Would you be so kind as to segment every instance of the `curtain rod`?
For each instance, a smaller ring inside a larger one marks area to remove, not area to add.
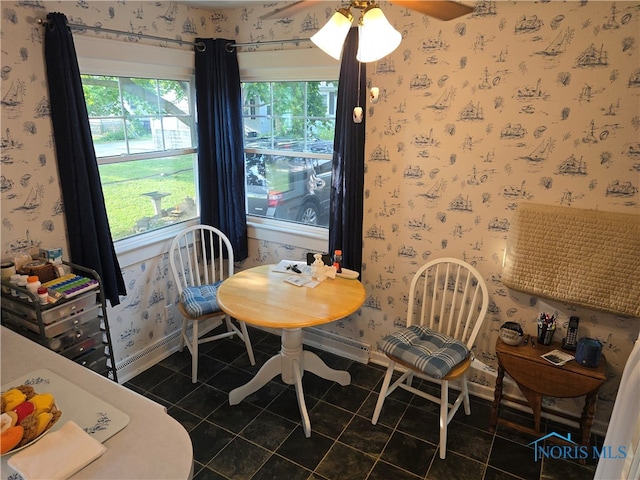
[[[163,37],[156,36],[140,33],[129,32],[101,27],[95,26],[90,26],[81,24],[67,23],[68,27],[73,30],[92,30],[95,32],[102,32],[120,35],[125,35],[167,42],[176,43],[180,45],[190,45],[196,47],[200,51],[204,51],[206,47],[204,43],[200,42],[193,42]],[[311,41],[309,38],[304,38],[300,39],[271,40],[254,42],[240,43],[231,43],[227,44],[227,50],[231,51],[234,48],[240,48],[244,47],[265,45],[272,44],[295,43]],[[43,25],[47,25],[47,20],[38,19],[37,22]]]

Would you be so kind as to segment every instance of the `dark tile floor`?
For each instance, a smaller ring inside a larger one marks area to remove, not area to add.
[[[140,374],[124,385],[165,406],[170,414],[184,426],[192,439],[194,454],[194,479],[313,480],[376,480],[455,479],[468,480],[561,479],[593,479],[595,465],[581,465],[576,462],[544,458],[536,463],[532,447],[526,446],[538,438],[499,425],[495,434],[488,432],[490,402],[472,397],[472,416],[465,416],[462,407],[449,426],[447,459],[441,460],[438,455],[438,407],[405,391],[397,390],[386,401],[378,424],[374,427],[370,421],[385,368],[373,364],[365,365],[326,352],[315,350],[330,367],[349,370],[352,380],[351,385],[344,387],[307,373],[303,380],[306,402],[312,425],[312,437],[304,438],[294,388],[285,384],[278,377],[235,407],[228,404],[228,391],[247,382],[280,347],[280,337],[257,329],[249,329],[257,364],[251,368],[242,342],[233,339],[201,345],[198,384],[190,382],[190,356],[186,348]],[[519,421],[532,423],[531,416],[504,408],[501,416],[520,417]],[[545,431],[567,432],[567,427],[545,422]]]

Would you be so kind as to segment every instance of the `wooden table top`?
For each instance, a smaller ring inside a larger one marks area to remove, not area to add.
[[[601,355],[598,367],[592,368],[581,365],[574,360],[567,363],[560,367],[555,366],[540,356],[555,349],[562,350],[562,346],[561,342],[554,342],[550,345],[542,345],[536,342],[535,349],[530,344],[515,346],[508,345],[498,338],[496,342],[496,351],[498,355],[505,354],[524,359],[545,366],[571,373],[604,381],[606,378],[606,369],[607,363],[604,355]],[[566,352],[568,353],[575,356],[575,352]]]
[[[285,282],[285,278],[291,274],[273,272],[274,265],[263,265],[236,273],[224,281],[218,291],[218,302],[221,309],[234,318],[254,325],[272,328],[302,328],[326,323],[343,318],[353,313],[365,302],[365,290],[360,281],[341,278],[326,279],[314,288],[300,287]]]
[[[555,349],[561,349],[561,342],[555,342],[548,346],[536,344],[535,349],[528,345],[513,346],[507,345],[498,337],[496,344],[496,352],[500,363],[511,378],[515,380],[521,389],[525,387],[538,394],[562,398],[582,396],[598,390],[606,379],[606,359],[602,355],[598,367],[594,368],[583,366],[573,360],[561,366],[555,366],[541,357],[541,355]]]

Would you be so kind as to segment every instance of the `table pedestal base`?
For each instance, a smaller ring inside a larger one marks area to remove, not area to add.
[[[254,378],[246,384],[231,391],[229,395],[229,405],[236,405],[249,395],[255,392],[268,383],[271,379],[280,374],[284,383],[295,386],[296,394],[301,415],[304,432],[306,437],[311,437],[311,425],[304,398],[302,378],[306,370],[322,378],[336,382],[343,386],[350,385],[351,378],[348,372],[335,370],[326,365],[315,353],[303,350],[302,345],[302,328],[282,329],[281,352],[267,361],[260,369]]]

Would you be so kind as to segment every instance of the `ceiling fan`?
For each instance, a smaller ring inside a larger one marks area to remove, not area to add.
[[[399,5],[443,21],[451,20],[468,14],[474,11],[474,8],[454,1],[438,0],[388,0],[393,4]],[[322,0],[299,0],[277,9],[262,16],[261,19],[273,19],[289,17],[293,16],[312,6]],[[362,10],[377,2],[369,0],[351,0],[349,7]]]

